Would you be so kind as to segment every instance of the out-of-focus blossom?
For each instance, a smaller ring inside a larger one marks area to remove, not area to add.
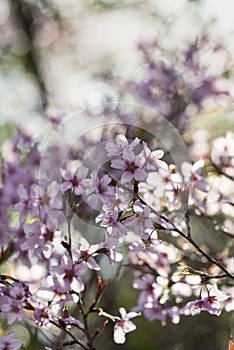
[[[18,189],[17,190],[20,200],[21,201],[13,205],[12,210],[15,211],[20,212],[20,218],[21,222],[24,222],[26,218],[29,214],[32,216],[36,216],[37,212],[35,208],[33,208],[32,203],[30,196],[30,195],[23,185],[19,185]]]
[[[136,145],[139,144],[140,140],[137,138],[136,138],[129,144],[128,140],[127,139],[124,135],[117,135],[116,138],[116,142],[112,141],[108,141],[106,145],[107,154],[109,157],[116,156],[121,156],[126,149],[126,151],[130,150],[133,150]]]
[[[197,188],[198,189],[203,192],[208,192],[209,188],[209,184],[208,183],[204,178],[204,174],[203,169],[205,165],[205,164],[204,160],[199,160],[193,164],[185,163],[182,164],[182,172],[184,176],[185,182],[186,187],[192,191],[193,187]]]
[[[19,349],[22,345],[23,344],[22,341],[16,339],[12,339],[17,335],[15,333],[11,333],[6,336],[1,337],[0,340],[0,350],[15,350]]]
[[[83,323],[79,320],[69,315],[66,311],[67,310],[65,310],[63,315],[61,319],[63,323],[69,327],[76,327],[80,329],[84,330],[85,327],[84,327]]]
[[[32,257],[36,257],[42,262],[45,258],[47,259],[51,257],[53,250],[56,246],[56,244],[61,243],[62,237],[63,237],[62,232],[55,227],[49,219],[44,223],[40,222],[41,221],[36,221],[31,224],[24,224],[24,233],[25,235],[20,246],[22,252],[28,251],[28,256]]]
[[[43,221],[46,217],[46,213],[53,211],[56,209],[61,210],[63,207],[63,203],[61,194],[61,190],[59,185],[56,181],[52,181],[45,190],[43,187],[36,184],[32,185],[31,188],[30,194],[32,207],[37,208],[41,217]]]
[[[35,309],[34,314],[34,319],[38,325],[42,327],[42,326],[46,326],[49,322],[50,319],[52,319],[52,313],[50,309],[46,307],[39,307]]]
[[[180,130],[185,131],[192,117],[196,117],[199,113],[205,109],[208,102],[215,107],[231,106],[232,100],[232,86],[229,80],[218,75],[211,75],[204,66],[201,59],[203,50],[207,45],[207,37],[205,34],[201,39],[194,42],[178,54],[168,54],[168,51],[157,42],[148,45],[143,42],[139,47],[143,55],[143,60],[144,64],[140,78],[135,81],[128,81],[126,85],[128,88],[127,93],[131,92],[132,97],[138,102],[143,101],[145,105],[152,107],[176,126]],[[215,43],[211,50],[218,52],[217,43]],[[222,68],[225,72],[225,63]]]
[[[0,309],[1,313],[6,315],[7,317],[7,321],[8,325],[9,325],[13,324],[16,320],[21,321],[24,317],[24,313],[23,311],[25,303],[27,303],[27,299],[31,297],[31,295],[28,289],[25,285],[19,282],[14,283],[8,287],[3,285],[0,289]]]
[[[217,168],[225,174],[225,173],[231,177],[234,178],[234,135],[231,131],[227,133],[225,137],[220,137],[216,139],[212,142],[211,153],[211,159],[213,163],[217,166]]]

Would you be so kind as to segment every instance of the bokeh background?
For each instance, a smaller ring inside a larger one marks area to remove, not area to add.
[[[132,103],[132,98],[128,94],[126,85],[122,85],[122,81],[137,81],[143,66],[142,53],[139,49],[140,43],[150,43],[156,40],[172,55],[206,33],[221,41],[228,51],[228,77],[232,82],[232,59],[234,52],[234,23],[233,19],[234,3],[228,0],[110,0],[0,0],[0,144],[14,132],[15,124],[19,125],[39,139],[46,140],[50,131],[47,127],[47,119],[65,118],[84,109],[101,103],[123,101]],[[203,313],[196,317],[184,317],[178,325],[169,323],[162,327],[159,321],[149,322],[143,319],[136,319],[138,331],[128,335],[128,341],[122,348],[126,350],[191,350],[195,349],[212,350],[227,350],[230,333],[233,332],[234,322],[233,316],[224,312],[219,318]],[[195,130],[204,128],[216,136],[224,134],[226,130],[233,130],[234,120],[231,102],[225,110],[217,108],[204,110],[191,122],[189,136]],[[116,310],[116,305],[127,305],[128,309],[136,304],[137,294],[131,287],[131,276],[125,271],[120,284],[114,284],[110,286],[105,303]],[[34,329],[30,323],[13,326],[15,332],[26,341],[27,349],[41,350],[48,335]],[[213,57],[213,51],[208,49],[204,54],[204,60],[208,62],[208,72],[218,75],[224,60],[223,56]],[[112,328],[108,328],[109,337],[100,337],[98,347],[107,350],[121,348],[112,342]],[[210,237],[208,243],[216,244]]]
[[[1,52],[0,87],[1,98],[0,105],[0,117],[1,123],[13,121],[22,122],[27,127],[39,133],[34,127],[43,113],[67,115],[87,106],[92,105],[105,101],[106,95],[118,102],[119,92],[108,85],[106,77],[110,71],[112,76],[118,76],[131,79],[137,75],[143,57],[138,49],[138,44],[145,40],[149,41],[156,38],[169,48],[180,48],[206,31],[210,32],[221,39],[224,44],[233,52],[234,46],[232,34],[234,29],[232,17],[233,5],[230,0],[202,0],[198,1],[178,0],[173,1],[141,0],[106,0],[100,1],[76,0],[1,0],[0,7],[0,26],[1,30],[0,45]]]

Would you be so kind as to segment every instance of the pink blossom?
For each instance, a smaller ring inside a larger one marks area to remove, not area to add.
[[[63,293],[67,292],[70,288],[74,290],[75,292],[79,293],[84,290],[84,284],[80,277],[81,274],[85,272],[86,264],[82,262],[78,264],[73,264],[71,257],[68,255],[63,255],[61,259],[61,261],[60,265],[52,266],[51,268],[51,272],[54,273],[54,291],[55,291],[59,293]]]
[[[144,231],[147,227],[152,229],[154,228],[152,219],[150,217],[151,211],[149,207],[147,206],[143,206],[141,202],[137,199],[134,203],[133,208],[134,214],[126,219],[124,223],[125,223],[126,226],[134,227],[134,232],[139,235],[142,236],[143,233],[144,235]]]
[[[76,327],[80,329],[84,330],[84,326],[82,322],[75,318],[71,316],[66,314],[66,310],[65,312],[61,320],[62,320],[63,323],[71,327]]]
[[[151,202],[154,208],[157,208],[157,210],[161,210],[165,208],[171,211],[175,210],[180,208],[182,204],[181,195],[182,179],[181,175],[177,172],[173,170],[166,172],[160,168],[156,173],[154,172],[149,174],[147,179],[147,183],[144,187],[144,183],[140,183],[140,190],[144,192],[144,197],[148,203]],[[172,170],[174,165],[171,165]]]
[[[218,316],[221,314],[222,306],[221,302],[229,298],[230,297],[226,295],[218,290],[217,286],[215,284],[209,291],[207,296],[203,298],[192,301],[186,304],[184,311],[185,314],[190,314],[193,316],[200,314],[201,311],[206,311],[210,313]]]
[[[15,333],[11,333],[6,336],[1,337],[0,340],[0,350],[15,350],[19,349],[22,345],[22,342],[20,340],[14,339],[12,338],[14,338],[16,334]]]
[[[21,222],[24,222],[26,218],[30,213],[31,216],[35,216],[37,213],[37,212],[35,208],[33,208],[32,203],[30,196],[30,195],[24,186],[25,185],[20,184],[17,190],[20,200],[19,202],[13,205],[12,210],[15,211],[20,212],[20,218]]]
[[[84,189],[90,184],[90,180],[86,178],[88,173],[88,168],[84,167],[86,166],[81,166],[73,173],[69,170],[61,169],[60,171],[62,176],[65,180],[67,180],[62,183],[62,191],[66,191],[69,189],[73,189],[74,191],[77,195],[81,195],[84,193]]]
[[[50,319],[52,318],[52,312],[47,307],[43,307],[41,308],[36,308],[34,312],[34,319],[39,326],[44,326],[48,324]]]
[[[197,187],[200,191],[204,192],[208,192],[209,188],[209,184],[208,183],[204,178],[204,173],[203,169],[205,165],[205,164],[204,160],[200,160],[196,162],[193,165],[185,162],[182,165],[182,172],[184,176],[185,180],[185,185],[189,188],[193,189],[193,187]]]
[[[187,303],[184,310],[185,314],[188,311],[193,316],[200,314],[201,311],[207,311],[211,314],[214,314],[218,316],[221,314],[221,306],[216,296],[209,296],[203,299],[200,299]]]
[[[96,219],[96,223],[101,222],[101,226],[106,228],[107,229],[107,233],[111,236],[114,236],[118,234],[126,235],[127,234],[127,230],[124,225],[120,222],[119,217],[119,211],[116,211],[112,213],[100,213]]]
[[[167,172],[168,170],[168,166],[166,163],[166,162],[160,160],[163,156],[164,155],[164,151],[160,150],[157,150],[152,152],[149,148],[146,142],[143,141],[143,149],[142,153],[145,159],[146,167],[146,168],[150,170],[154,170],[160,168]]]
[[[211,159],[214,164],[221,170],[225,173],[232,177],[234,177],[234,133],[230,131],[230,132],[227,133],[225,137],[220,137],[214,140],[212,144],[211,153]]]
[[[27,303],[31,298],[31,294],[27,286],[20,282],[15,282],[8,286],[2,286],[0,289],[0,309],[2,313],[6,314],[7,318],[7,322],[9,326],[10,325],[17,320],[20,321],[23,319],[24,315],[23,309],[26,302]]]
[[[115,247],[118,245],[119,241],[120,240],[105,235],[105,240],[97,245],[97,252],[100,253],[104,254],[109,258],[110,264],[113,264],[115,262],[119,262],[123,260],[123,256],[122,253],[115,251]]]
[[[141,141],[137,138],[135,138],[129,145],[127,138],[123,135],[117,135],[116,138],[116,143],[113,141],[112,140],[107,142],[106,146],[107,154],[109,157],[114,156],[121,156],[125,149],[126,150],[133,150],[133,148]]]
[[[93,256],[94,254],[95,256],[97,255],[96,250],[97,250],[97,246],[95,245],[90,245],[88,241],[83,237],[81,237],[79,241],[80,245],[79,249],[74,250],[73,253],[74,258],[79,262],[83,262],[89,268],[95,270],[100,270],[100,267],[96,262]]]
[[[20,248],[23,252],[28,251],[29,256],[33,257],[36,256],[40,261],[44,258],[50,258],[52,254],[54,248],[56,244],[61,243],[62,237],[62,232],[57,229],[51,222],[48,218],[45,223],[37,221],[31,225],[25,224],[24,226],[25,238],[22,243]]]
[[[23,304],[22,300],[16,300],[12,298],[7,297],[3,297],[1,301],[1,304],[3,301],[3,303],[0,307],[2,312],[7,315],[7,321],[8,325],[12,325],[16,320],[21,321],[24,317],[23,308]]]
[[[161,281],[160,279],[150,274],[145,274],[142,278],[138,278],[134,280],[133,287],[141,290],[141,292],[138,301],[138,305],[135,309],[142,311],[145,317],[151,321],[156,320],[156,319],[165,322],[167,314],[166,310],[162,303],[160,302],[160,298],[163,294],[164,289],[167,282],[167,279]]]
[[[139,278],[135,279],[133,285],[134,288],[142,290],[137,304],[144,308],[148,302],[152,303],[153,301],[157,301],[160,295],[162,294],[163,290],[163,286],[158,284],[154,275],[147,274]]]
[[[162,325],[165,325],[166,323],[167,313],[167,309],[165,306],[165,305],[160,304],[159,300],[154,299],[146,303],[145,303],[143,311],[145,318],[151,321],[157,320],[161,321]]]
[[[135,330],[136,329],[136,325],[131,321],[129,320],[135,317],[140,315],[141,314],[136,312],[132,312],[126,313],[126,312],[125,308],[121,307],[119,310],[121,317],[115,325],[114,328],[114,342],[118,344],[122,344],[125,343],[126,339],[126,334]]]
[[[129,149],[125,149],[123,153],[123,159],[113,159],[111,162],[111,167],[117,169],[123,170],[122,176],[121,177],[121,181],[123,184],[129,182],[130,182],[134,179],[138,181],[142,181],[146,180],[147,176],[144,170],[142,169],[144,164],[144,158],[140,155],[136,156],[133,151]]]
[[[110,176],[106,175],[105,175],[102,177],[98,177],[97,173],[95,171],[92,175],[93,179],[93,185],[95,192],[96,192],[103,203],[108,202],[115,198],[115,194],[114,187],[110,186],[110,184],[112,180]]]
[[[46,214],[48,211],[53,211],[51,210],[57,209],[59,210],[63,208],[63,203],[61,194],[61,190],[59,184],[55,181],[51,182],[46,189],[46,190],[37,184],[33,184],[31,187],[30,195],[31,199],[31,202],[33,207],[38,209],[40,217],[44,220],[45,220]]]

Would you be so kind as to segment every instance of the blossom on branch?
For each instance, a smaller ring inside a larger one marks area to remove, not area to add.
[[[164,155],[164,151],[161,150],[157,150],[152,152],[149,148],[146,142],[143,141],[143,149],[142,153],[145,159],[146,167],[149,170],[161,169],[167,172],[168,170],[168,166],[166,162],[160,160]]]
[[[132,150],[127,149],[124,153],[122,159],[115,159],[111,160],[111,167],[115,169],[123,170],[123,172],[121,178],[121,183],[125,184],[126,183],[130,182],[134,179],[138,181],[145,181],[147,177],[147,176],[146,172],[142,169],[145,161],[142,155],[140,155],[136,156]]]
[[[69,170],[61,169],[60,171],[62,176],[65,180],[62,184],[61,189],[65,192],[70,189],[73,189],[74,191],[77,195],[81,195],[84,193],[84,189],[90,184],[90,180],[86,178],[88,173],[88,168],[84,167],[86,166],[81,166],[73,173]]]
[[[126,308],[121,307],[119,310],[121,317],[117,322],[114,327],[114,342],[118,344],[122,344],[125,343],[126,339],[126,334],[135,330],[136,329],[136,325],[131,321],[129,320],[135,317],[140,315],[140,313],[135,312],[131,312],[127,313],[125,309]]]
[[[195,300],[186,304],[184,311],[185,314],[190,314],[193,316],[200,314],[201,311],[206,311],[210,313],[218,316],[221,314],[222,306],[221,302],[228,299],[230,297],[219,291],[216,285],[210,289],[207,296],[203,298]]]

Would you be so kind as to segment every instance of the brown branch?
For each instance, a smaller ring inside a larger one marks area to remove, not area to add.
[[[54,321],[53,320],[49,320],[49,322],[66,333],[74,340],[76,344],[80,345],[84,350],[88,350],[90,349],[86,347],[80,340],[75,337],[73,333],[68,330],[67,328],[62,326],[58,324]]]
[[[94,339],[91,335],[90,332],[87,318],[88,314],[84,312],[84,310],[81,299],[80,300],[80,296],[77,304],[80,310],[82,316],[84,327],[84,332],[86,336],[88,341],[88,345],[90,350],[95,350],[96,348],[94,346]]]
[[[172,226],[172,230],[176,232],[181,236],[195,247],[200,254],[204,256],[207,260],[211,262],[215,265],[219,267],[228,277],[234,280],[234,275],[229,272],[223,265],[221,262],[208,255],[190,236],[186,234],[175,226],[168,218],[163,215],[162,215],[155,210],[150,206],[143,200],[138,196],[139,200],[141,200],[141,202],[149,207],[152,211],[154,213],[159,217],[165,221],[165,222],[170,224]],[[162,226],[165,231],[167,231],[167,228]]]
[[[2,247],[0,258],[0,264],[2,263],[9,258],[10,258],[11,254],[13,254],[14,250],[13,251],[13,246],[14,245],[10,244],[4,249],[4,247]]]

